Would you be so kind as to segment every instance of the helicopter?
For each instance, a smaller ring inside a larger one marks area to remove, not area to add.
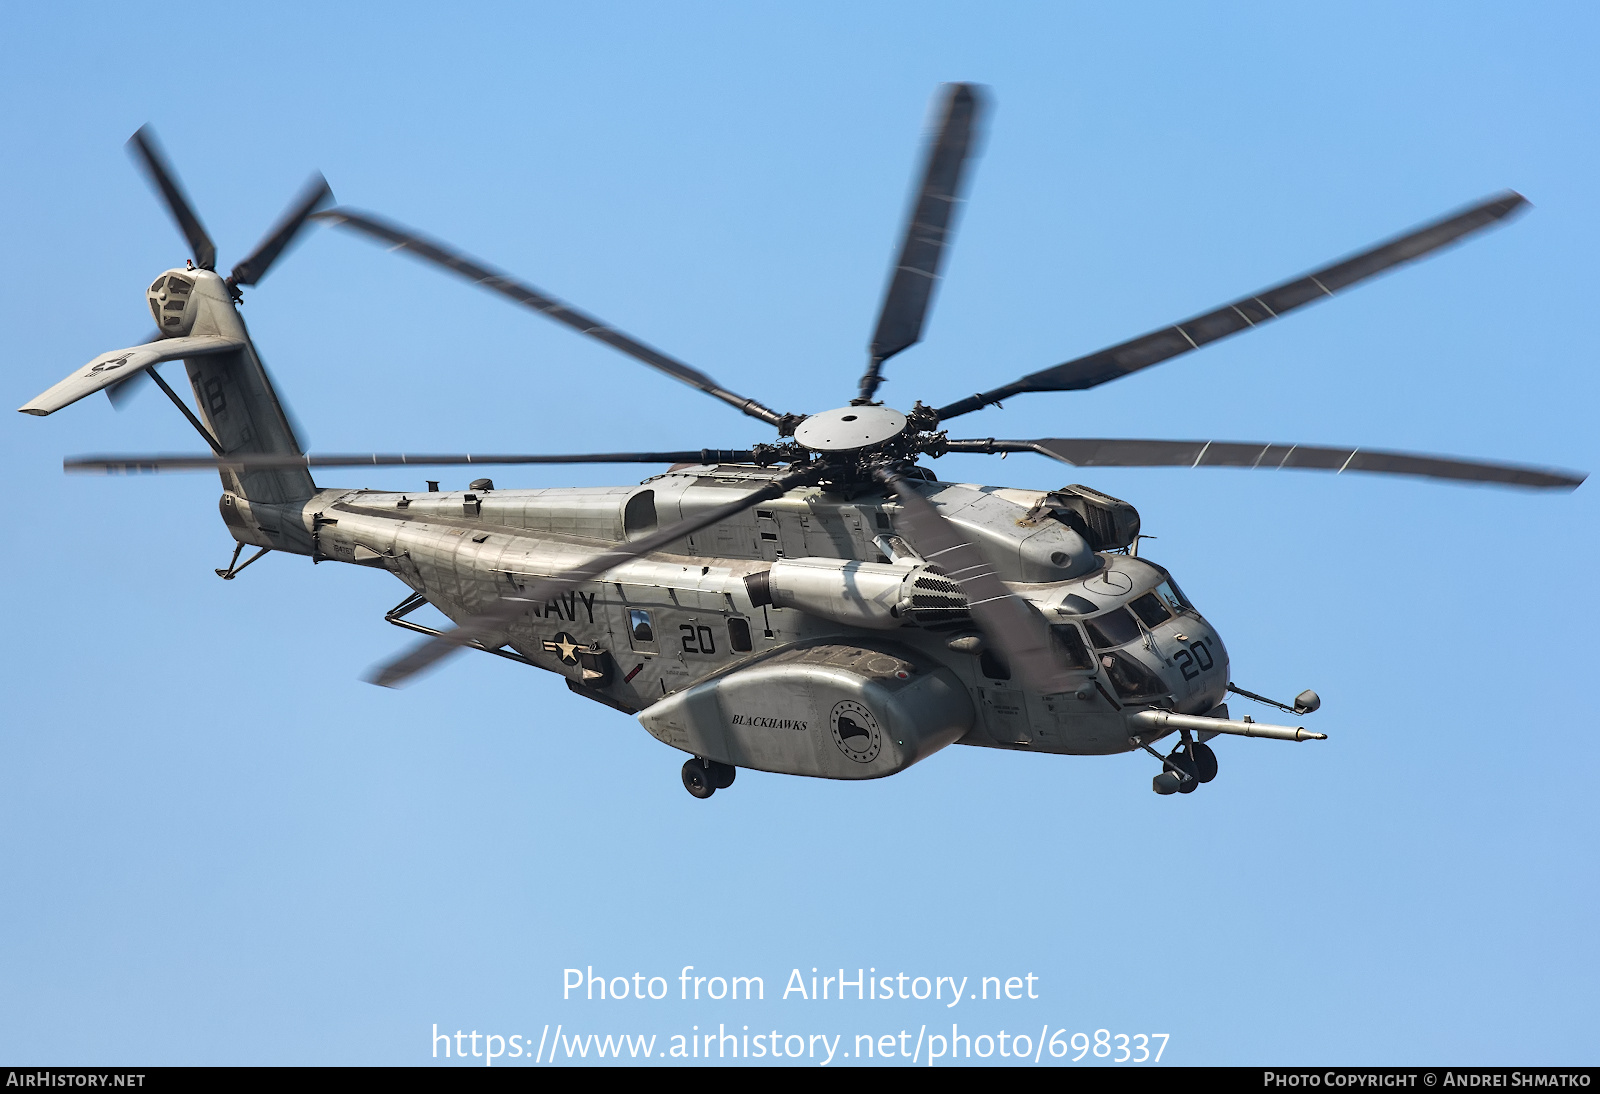
[[[1235,686],[1224,641],[1165,568],[1140,554],[1140,517],[1134,505],[1079,483],[1046,492],[941,481],[919,461],[953,453],[1034,453],[1074,467],[1230,467],[1362,472],[1545,490],[1574,490],[1587,476],[1558,470],[1379,450],[1220,441],[951,438],[947,422],[1017,395],[1093,388],[1268,322],[1508,220],[1528,204],[1508,190],[1314,271],[1169,326],[946,404],[899,410],[877,399],[885,362],[920,341],[965,191],[988,97],[976,84],[949,83],[938,92],[920,174],[856,394],[847,405],[810,414],[779,412],[525,282],[441,242],[372,214],[337,205],[317,174],[260,244],[225,277],[216,272],[217,252],[148,126],[128,143],[194,253],[191,261],[158,274],[145,294],[158,331],[143,344],[103,354],[19,409],[43,417],[102,389],[117,403],[144,376],[157,383],[209,446],[210,455],[92,455],[65,460],[68,472],[134,473],[215,470],[221,475],[220,515],[235,544],[225,581],[271,551],[389,571],[410,590],[383,618],[426,639],[381,667],[372,682],[394,687],[460,649],[472,649],[562,675],[571,692],[637,718],[654,738],[686,754],[681,781],[697,799],[731,787],[740,768],[847,781],[889,777],[953,744],[1070,756],[1148,752],[1160,765],[1151,787],[1159,795],[1192,793],[1219,773],[1212,739],[1226,735],[1298,741],[1327,739],[1319,732],[1230,716],[1230,695],[1270,705],[1299,719],[1322,705],[1314,690],[1283,703]],[[312,223],[326,223],[412,255],[586,335],[775,429],[775,438],[745,448],[575,454],[306,454],[238,311],[244,296]],[[400,492],[319,487],[311,475],[318,468],[560,465],[668,464],[667,470],[628,486],[504,490],[482,477],[463,491]],[[192,410],[156,369],[182,359],[196,404]],[[455,625],[441,631],[407,617],[431,604]]]

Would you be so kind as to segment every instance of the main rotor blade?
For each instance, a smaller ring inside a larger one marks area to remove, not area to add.
[[[897,264],[882,302],[879,319],[869,350],[869,365],[860,382],[858,402],[870,403],[881,381],[881,363],[919,341],[940,270],[965,181],[967,163],[975,146],[983,104],[980,88],[974,84],[957,83],[946,85],[940,130],[928,145],[921,186],[910,212]]]
[[[457,628],[419,644],[410,651],[384,665],[368,679],[381,686],[394,687],[463,646],[474,643],[498,646],[497,638],[533,605],[545,603],[549,598],[602,575],[629,560],[663,549],[684,537],[813,480],[818,470],[807,468],[779,478],[741,498],[647,536],[601,552],[579,567],[535,582],[517,596],[501,598],[484,611],[463,621]]]
[[[1212,441],[1179,441],[1128,439],[1047,438],[1034,440],[948,440],[948,452],[1034,452],[1074,466],[1163,467],[1228,467],[1369,472],[1542,489],[1572,490],[1585,481],[1586,473],[1380,450]]]
[[[390,250],[405,250],[612,347],[668,375],[728,403],[744,413],[785,430],[798,423],[799,417],[774,412],[760,403],[728,391],[704,373],[630,337],[616,329],[442,243],[366,213],[341,207],[312,214],[312,218],[345,226],[391,245]]]
[[[750,463],[754,458],[753,450],[701,450],[692,451],[538,455],[530,454],[341,454],[319,455],[281,454],[243,454],[221,457],[174,454],[82,456],[64,459],[64,470],[69,473],[127,474],[218,470],[223,468],[252,471],[293,467],[332,468],[427,466],[625,463]]]
[[[199,220],[163,153],[151,127],[147,125],[137,130],[126,144],[129,149],[163,197],[174,220],[190,245],[196,265],[206,270],[215,269],[216,247]]]
[[[1416,260],[1516,213],[1527,205],[1526,199],[1510,190],[1487,200],[1316,271],[1177,324],[1027,376],[997,389],[962,399],[937,411],[944,421],[1024,392],[1086,389],[1114,380],[1272,319],[1410,261]]]
[[[1009,592],[984,554],[915,489],[914,485],[897,471],[879,467],[873,475],[895,492],[903,508],[897,528],[924,559],[935,565],[960,586],[968,599],[971,616],[1017,677],[1028,689],[1047,695],[1073,690],[1077,685],[1068,676],[1045,622],[1029,605]]]
[[[299,233],[312,213],[322,204],[333,197],[331,189],[321,173],[314,173],[290,208],[247,257],[236,264],[231,273],[231,280],[235,285],[250,286],[259,282]]]

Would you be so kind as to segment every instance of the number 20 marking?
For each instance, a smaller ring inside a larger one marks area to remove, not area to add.
[[[704,626],[697,627],[689,624],[682,624],[679,628],[682,633],[681,643],[684,652],[711,655],[716,653],[713,633],[710,627]]]
[[[1210,670],[1215,664],[1214,658],[1209,649],[1210,639],[1201,639],[1193,642],[1188,649],[1180,648],[1175,655],[1185,680],[1197,679],[1201,672]]]

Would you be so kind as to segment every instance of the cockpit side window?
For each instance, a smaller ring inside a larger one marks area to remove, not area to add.
[[[1160,678],[1125,654],[1108,653],[1100,655],[1100,661],[1118,694],[1128,700],[1154,698],[1167,694],[1167,690]]]
[[[1119,608],[1085,622],[1090,640],[1097,649],[1106,649],[1125,644],[1140,637],[1140,628],[1132,615],[1124,608]]]
[[[1053,624],[1050,629],[1067,664],[1076,668],[1088,669],[1093,667],[1094,661],[1077,627],[1071,624]]]
[[[1174,615],[1186,610],[1194,611],[1193,606],[1181,592],[1169,576],[1167,579],[1157,586],[1156,593],[1166,604]]]

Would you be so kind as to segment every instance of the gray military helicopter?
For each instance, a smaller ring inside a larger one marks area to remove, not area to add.
[[[95,456],[66,460],[68,471],[138,472],[215,469],[222,475],[221,517],[236,543],[226,580],[271,550],[391,571],[412,591],[384,617],[428,640],[377,671],[374,682],[392,687],[456,650],[468,647],[563,675],[572,692],[638,718],[654,737],[690,755],[681,772],[686,789],[702,799],[732,784],[738,767],[841,780],[890,776],[952,743],[1077,756],[1147,750],[1162,765],[1152,784],[1158,794],[1189,793],[1218,773],[1210,741],[1220,734],[1302,741],[1326,735],[1229,716],[1230,693],[1305,716],[1321,705],[1311,690],[1284,704],[1234,686],[1223,641],[1164,568],[1139,555],[1140,518],[1132,505],[1080,484],[1048,492],[941,482],[918,461],[952,452],[1032,452],[1074,466],[1293,468],[1405,475],[1539,489],[1575,489],[1583,474],[1375,450],[1211,441],[950,438],[944,423],[1017,394],[1090,389],[1281,316],[1501,222],[1527,203],[1509,191],[1318,270],[1193,318],[942,406],[895,410],[876,400],[884,362],[920,340],[985,106],[979,87],[955,83],[942,89],[922,174],[856,397],[846,406],[813,414],[780,413],[594,318],[445,245],[367,213],[323,206],[331,194],[318,175],[278,226],[226,279],[215,273],[216,250],[147,129],[129,142],[194,251],[192,263],[160,273],[147,292],[159,336],[101,356],[20,409],[45,416],[99,389],[114,395],[149,374],[199,432],[213,455]],[[240,287],[254,285],[312,219],[338,225],[437,265],[604,343],[775,428],[776,439],[741,449],[584,454],[305,455],[239,314]],[[461,491],[389,492],[318,487],[312,468],[560,464],[663,463],[670,469],[630,487],[501,490],[485,477]],[[197,406],[192,411],[155,371],[159,362],[183,359]],[[406,618],[431,603],[457,625],[444,632]],[[1177,734],[1165,755],[1153,745]]]

